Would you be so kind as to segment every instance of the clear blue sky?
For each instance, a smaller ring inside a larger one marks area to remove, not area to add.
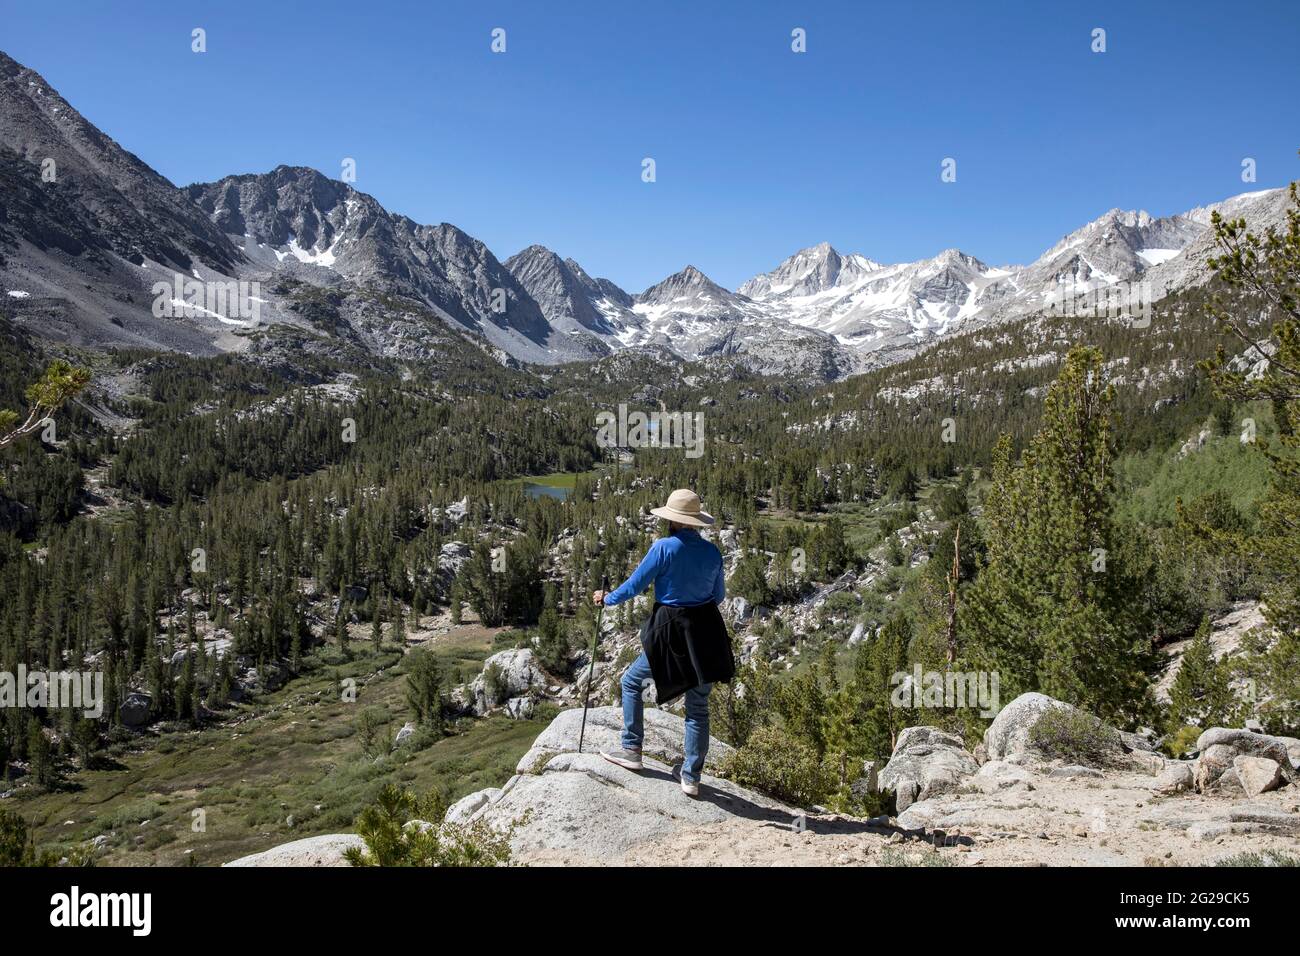
[[[1064,234],[1115,206],[1165,214],[1300,177],[1300,17],[1294,0],[1229,3],[1195,0],[914,2],[474,2],[167,0],[39,2],[0,0],[0,49],[37,70],[91,121],[177,184],[301,163],[338,177],[343,157],[357,159],[357,187],[418,222],[451,222],[486,242],[501,259],[537,241],[636,292],[690,262],[729,288],[819,240],[884,261],[916,260],[954,245],[993,264],[1030,261]],[[207,29],[208,53],[189,52],[193,27]],[[507,29],[507,53],[490,53],[490,30]],[[1241,182],[1241,158],[1257,159],[1258,183]],[[1090,52],[1092,28],[1107,29],[1107,53]],[[939,181],[943,158],[957,159],[957,183]],[[789,49],[794,27],[807,29],[807,54]],[[641,160],[656,159],[658,182],[641,182]]]

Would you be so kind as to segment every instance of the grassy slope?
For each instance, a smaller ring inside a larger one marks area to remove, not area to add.
[[[376,656],[354,644],[355,660],[341,667],[323,667],[244,708],[229,722],[200,731],[174,731],[144,740],[144,747],[118,756],[116,767],[77,773],[61,791],[20,800],[16,808],[34,826],[37,844],[54,848],[108,834],[111,840],[101,862],[108,865],[138,865],[217,864],[288,841],[317,834],[350,830],[355,816],[389,782],[422,792],[439,788],[451,799],[504,782],[546,721],[513,721],[500,716],[462,723],[461,731],[417,752],[406,748],[376,762],[363,756],[355,728],[356,716],[364,706],[385,709],[394,732],[407,719],[403,676],[394,671],[395,651]],[[470,625],[432,645],[446,665],[479,661],[492,649],[492,632]],[[357,677],[357,702],[342,701],[339,680]],[[206,832],[194,832],[194,810],[206,812]]]

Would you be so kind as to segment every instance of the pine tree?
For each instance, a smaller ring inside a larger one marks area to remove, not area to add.
[[[534,623],[543,607],[542,572],[543,550],[539,540],[529,535],[517,540],[506,549],[506,615],[511,622],[523,625]]]
[[[340,598],[334,625],[334,632],[336,645],[341,655],[346,657],[348,653],[348,612],[345,604]]]
[[[463,590],[458,579],[451,586],[449,594],[449,609],[450,623],[454,626],[461,625],[463,597]]]
[[[1266,497],[1259,505],[1259,531],[1244,542],[1242,536],[1210,530],[1205,535],[1228,554],[1240,552],[1244,545],[1253,553],[1266,576],[1264,614],[1272,628],[1271,636],[1256,635],[1248,644],[1252,653],[1243,667],[1256,684],[1257,698],[1263,700],[1260,715],[1271,729],[1294,731],[1300,724],[1300,414],[1300,184],[1290,184],[1290,202],[1283,230],[1269,225],[1261,235],[1247,230],[1245,219],[1224,220],[1217,211],[1212,214],[1212,226],[1220,255],[1208,261],[1227,290],[1251,296],[1245,303],[1226,301],[1226,295],[1216,294],[1207,309],[1225,331],[1244,345],[1249,371],[1229,362],[1221,346],[1215,358],[1202,363],[1220,397],[1235,402],[1259,402],[1270,406],[1278,433],[1276,445],[1260,437],[1254,444],[1269,461],[1272,484]],[[1260,340],[1242,316],[1257,309],[1264,302],[1275,319],[1269,340]]]
[[[441,666],[435,654],[423,648],[415,648],[404,658],[407,672],[406,699],[417,724],[431,728],[438,733],[442,732],[444,724],[442,710],[443,706],[442,689],[444,678]]]
[[[228,654],[219,656],[214,664],[212,677],[207,696],[207,705],[209,709],[214,710],[224,707],[229,702],[233,687],[233,682]]]
[[[507,592],[505,572],[496,570],[493,553],[486,542],[478,542],[464,568],[465,588],[469,603],[485,626],[498,626],[506,621],[507,609]]]
[[[1073,348],[1044,402],[1042,425],[1016,464],[1011,461],[1011,442],[1004,436],[995,448],[992,481],[986,500],[987,562],[968,592],[959,616],[960,632],[973,646],[971,653],[985,669],[998,671],[1002,693],[1014,696],[1032,689],[1074,704],[1105,718],[1133,717],[1141,710],[1155,658],[1140,597],[1143,583],[1127,572],[1118,549],[1111,516],[1114,487],[1113,425],[1109,409],[1115,392],[1104,380],[1102,357],[1094,348]]]
[[[381,651],[383,642],[383,617],[380,609],[381,605],[377,598],[373,602],[371,634],[371,641],[375,651]]]
[[[1228,719],[1233,700],[1227,668],[1223,663],[1216,661],[1211,641],[1212,625],[1208,617],[1203,619],[1193,638],[1183,653],[1179,669],[1171,686],[1168,719],[1169,730],[1172,734],[1188,724],[1204,728],[1223,724]]]
[[[398,647],[405,647],[406,639],[405,610],[399,602],[395,602],[395,607],[390,606],[390,614],[392,621],[390,633],[391,639]]]
[[[901,729],[914,723],[915,710],[911,704],[912,697],[907,694],[901,706],[895,700],[899,675],[910,676],[909,650],[914,636],[909,619],[901,613],[895,613],[887,620],[874,640],[859,644],[854,661],[854,683],[863,697],[865,712],[866,752],[881,760],[889,758]]]
[[[179,720],[194,720],[198,718],[194,705],[197,684],[195,678],[195,654],[191,651],[186,651],[181,668],[181,673],[176,683],[175,694],[176,715]]]
[[[46,790],[53,788],[58,777],[53,749],[39,721],[32,719],[29,724],[29,735],[27,745],[27,759],[29,763],[29,773],[36,784]]]
[[[535,649],[538,658],[544,668],[550,673],[560,677],[568,677],[571,649],[569,635],[555,607],[549,605],[540,615]]]
[[[754,605],[770,605],[772,601],[772,590],[769,584],[766,571],[767,559],[761,552],[747,554],[739,561],[728,584],[728,591]]]

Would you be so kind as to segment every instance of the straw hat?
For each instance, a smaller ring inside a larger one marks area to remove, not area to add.
[[[698,527],[704,527],[714,524],[714,518],[702,510],[699,495],[688,489],[678,489],[671,493],[665,506],[651,509],[651,514],[680,524]]]

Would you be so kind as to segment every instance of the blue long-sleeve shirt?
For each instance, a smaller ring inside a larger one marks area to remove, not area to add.
[[[639,565],[627,580],[603,599],[606,606],[615,606],[640,594],[653,582],[656,602],[672,606],[693,606],[711,602],[721,602],[726,595],[722,556],[717,547],[705,539],[695,529],[683,528],[654,542]]]

